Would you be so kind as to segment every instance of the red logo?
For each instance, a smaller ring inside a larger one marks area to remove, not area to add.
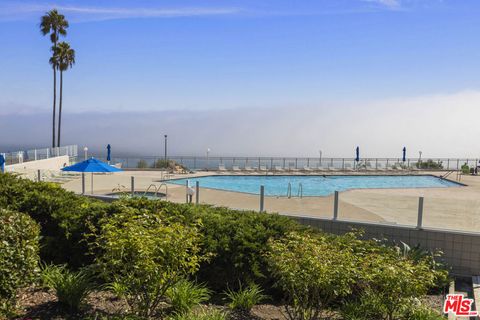
[[[448,294],[444,302],[443,312],[446,314],[451,313],[456,316],[478,316],[478,311],[472,311],[472,305],[474,301],[473,299],[466,298],[461,294]]]

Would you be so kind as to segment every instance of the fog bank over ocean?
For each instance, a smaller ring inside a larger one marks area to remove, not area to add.
[[[313,107],[263,108],[249,108],[199,111],[179,110],[140,112],[122,112],[104,113],[98,112],[72,113],[67,104],[62,124],[63,132],[63,144],[77,144],[98,152],[110,143],[117,154],[163,155],[163,135],[168,133],[169,151],[170,155],[204,155],[207,148],[211,148],[211,155],[268,156],[304,156],[317,157],[321,148],[324,157],[353,157],[355,146],[360,145],[362,156],[377,157],[400,157],[403,146],[407,147],[409,157],[417,157],[420,149],[425,157],[480,157],[480,92],[466,91],[454,94],[425,96],[417,98],[399,99],[355,105],[326,105]],[[49,146],[51,139],[51,113],[23,107],[21,113],[0,102],[0,151]]]

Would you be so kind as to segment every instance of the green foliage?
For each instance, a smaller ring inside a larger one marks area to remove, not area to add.
[[[89,225],[96,225],[100,217],[107,216],[109,205],[105,203],[76,195],[65,190],[57,184],[42,182],[34,182],[19,178],[11,174],[0,174],[0,207],[26,213],[41,225],[41,249],[40,253],[42,260],[59,264],[67,263],[71,266],[81,266],[91,262],[91,258],[86,256],[87,246],[83,235],[89,231]]]
[[[103,275],[117,287],[124,288],[124,293],[128,303],[137,314],[144,317],[155,315],[160,302],[166,298],[166,292],[184,277],[193,274],[198,270],[201,259],[199,255],[201,238],[196,224],[185,225],[168,219],[164,215],[130,207],[102,221],[96,240],[97,249],[99,249],[96,261]]]
[[[211,257],[207,260],[202,261],[197,277],[200,282],[204,282],[213,290],[221,292],[231,288],[236,290],[239,283],[257,283],[266,290],[270,289],[273,281],[267,267],[265,254],[269,238],[279,239],[292,231],[298,231],[306,229],[293,220],[279,215],[235,210],[221,207],[215,207],[204,205],[197,206],[137,198],[138,199],[124,199],[113,204],[115,213],[124,209],[121,208],[133,208],[150,212],[158,212],[183,224],[190,223],[200,220],[199,232],[203,235],[203,239],[201,255]]]
[[[139,160],[137,164],[137,168],[142,168],[140,169],[148,168],[148,164],[145,160],[141,159],[142,160]]]
[[[412,303],[413,307],[410,307],[405,310],[401,318],[401,320],[444,320],[445,318],[443,315],[436,311],[424,306],[420,305],[415,305],[415,303]]]
[[[196,310],[186,314],[177,314],[172,316],[167,319],[169,320],[225,320],[227,319],[227,315],[226,313],[216,309],[212,309],[202,308],[203,309]]]
[[[443,169],[443,165],[442,161],[440,161],[436,162],[431,159],[426,160],[428,161],[420,161],[416,163],[416,167],[420,169],[427,169],[431,170],[438,169],[438,170]]]
[[[56,294],[59,303],[66,307],[70,312],[78,311],[88,295],[94,288],[93,279],[90,272],[83,270],[75,272],[67,269],[66,265],[57,266],[53,265],[45,265],[42,269],[42,273],[41,278],[44,285],[54,290]]]
[[[463,174],[469,174],[470,172],[470,168],[467,163],[465,163],[461,166],[461,170]]]
[[[240,287],[238,291],[227,290],[225,293],[229,301],[229,307],[233,310],[237,310],[245,312],[249,312],[252,308],[254,306],[260,303],[261,301],[266,299],[266,297],[263,293],[263,290],[257,284],[253,284],[245,288]]]
[[[191,311],[193,307],[197,306],[201,303],[206,301],[210,299],[210,291],[205,286],[183,279],[178,282],[172,287],[167,290],[166,294],[172,307],[172,311],[178,314],[185,314]]]
[[[313,236],[307,234],[291,233],[284,239],[269,242],[268,260],[277,284],[284,292],[287,304],[286,308],[289,318],[293,320],[304,320],[317,319],[321,311],[326,309],[336,299],[350,294],[355,277],[355,271],[354,256],[350,250],[343,249],[338,245],[332,245],[325,237]]]
[[[8,312],[14,304],[17,290],[31,283],[34,279],[39,260],[39,226],[26,214],[0,209],[0,318],[3,312]]]

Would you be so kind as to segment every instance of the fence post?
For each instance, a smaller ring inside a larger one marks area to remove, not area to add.
[[[38,170],[37,171],[37,177],[39,183],[41,180],[41,173],[40,169]]]
[[[82,194],[85,194],[85,174],[86,173],[82,172]]]
[[[260,187],[260,212],[264,212],[264,187],[262,184]]]
[[[135,177],[133,176],[131,176],[131,193],[132,197],[134,196],[135,188]]]
[[[37,159],[37,151],[35,148],[34,153],[34,158],[36,162]]]
[[[185,188],[186,194],[186,203],[189,203],[189,196],[188,192],[189,184],[189,180],[186,180],[186,190]]]
[[[334,193],[334,206],[333,219],[335,222],[338,218],[338,205],[339,193],[340,192],[336,191]]]
[[[423,211],[424,197],[419,197],[418,210],[417,228],[418,229],[422,229],[423,219]]]
[[[200,204],[199,203],[199,181],[196,181],[196,194],[195,192],[196,196],[196,205]]]

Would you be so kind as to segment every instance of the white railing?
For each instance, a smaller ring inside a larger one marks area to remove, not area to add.
[[[66,155],[72,158],[76,158],[78,155],[78,145],[69,145],[67,146],[51,148],[43,148],[27,150],[10,152],[0,152],[4,156],[5,160],[5,165],[9,165],[45,159]]]

